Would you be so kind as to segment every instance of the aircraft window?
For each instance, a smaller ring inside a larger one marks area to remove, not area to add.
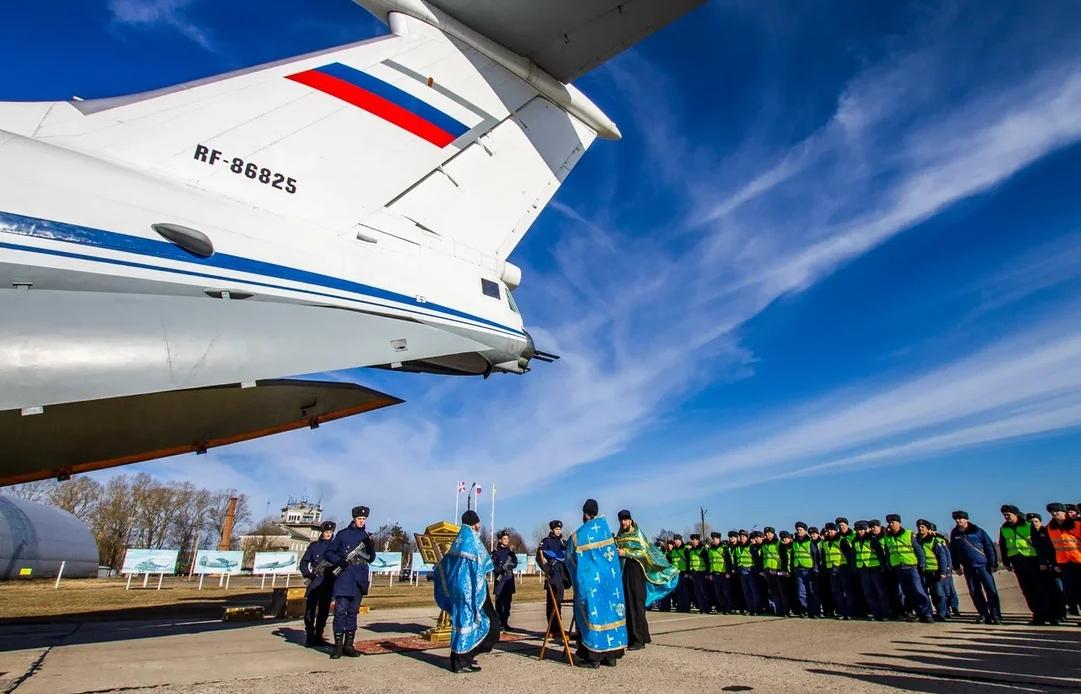
[[[506,295],[509,303],[510,307],[515,313],[520,315],[520,312],[513,297],[512,293],[508,291]]]
[[[482,293],[485,295],[496,299],[500,299],[500,293],[498,284],[490,280],[481,278]]]

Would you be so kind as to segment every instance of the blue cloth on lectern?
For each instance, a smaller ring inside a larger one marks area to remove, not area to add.
[[[437,566],[435,574],[435,600],[438,606],[450,615],[452,628],[451,648],[454,653],[468,653],[478,646],[489,633],[490,621],[483,608],[488,592],[486,574],[495,570],[493,563],[479,536],[470,526],[464,526],[447,552]]]
[[[568,540],[567,561],[574,589],[575,616],[583,645],[593,652],[604,652],[622,649],[627,646],[624,596],[620,563],[613,535],[605,518],[598,516],[579,527]]]

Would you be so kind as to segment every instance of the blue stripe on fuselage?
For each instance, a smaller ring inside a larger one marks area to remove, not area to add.
[[[0,231],[23,236],[52,240],[198,265],[204,267],[235,271],[347,292],[408,305],[411,312],[423,316],[425,310],[483,324],[520,338],[525,336],[521,331],[475,315],[437,304],[419,302],[413,297],[344,279],[234,255],[216,253],[209,258],[199,258],[171,243],[82,226],[0,211]],[[357,299],[292,287],[163,266],[7,243],[0,243],[1,247],[167,272],[267,287],[353,301]],[[367,301],[359,302],[387,308],[384,304]]]

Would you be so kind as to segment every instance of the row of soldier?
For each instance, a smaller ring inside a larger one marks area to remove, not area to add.
[[[714,531],[708,543],[693,533],[685,544],[681,535],[656,542],[681,575],[673,595],[653,606],[662,611],[764,615],[848,619],[944,621],[960,616],[960,605],[951,574],[964,576],[980,623],[1001,623],[1001,607],[994,575],[1002,566],[1014,574],[1032,614],[1031,625],[1058,625],[1066,620],[1068,612],[1077,615],[1081,592],[1081,527],[1075,504],[1049,503],[1050,523],[1045,527],[1038,513],[1023,514],[1015,505],[1005,505],[997,544],[961,510],[953,512],[954,526],[947,537],[930,520],[918,519],[913,532],[905,528],[899,515],[889,514],[885,528],[878,519],[850,523],[843,516],[818,528],[799,521],[792,532],[766,527],[761,531],[731,530],[726,538]]]

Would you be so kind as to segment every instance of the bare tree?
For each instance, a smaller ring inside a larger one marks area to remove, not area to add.
[[[392,523],[381,526],[372,533],[372,539],[378,551],[393,552],[391,551],[407,552],[411,549],[412,543],[410,534],[398,523]]]
[[[254,556],[256,552],[283,550],[288,548],[281,545],[279,539],[284,531],[273,516],[268,516],[259,522],[247,535],[241,543],[241,547],[244,553],[243,563],[246,567],[254,562]]]
[[[48,503],[72,514],[89,524],[97,513],[104,496],[105,488],[102,484],[89,477],[79,476],[70,480],[56,484],[48,491],[47,498]]]
[[[53,480],[40,480],[22,484],[14,485],[2,489],[4,494],[16,498],[39,503],[47,503],[49,494],[58,483]]]
[[[516,553],[528,553],[528,548],[525,539],[519,532],[512,527],[508,527],[502,530],[507,532],[509,536],[509,546],[512,551]]]

